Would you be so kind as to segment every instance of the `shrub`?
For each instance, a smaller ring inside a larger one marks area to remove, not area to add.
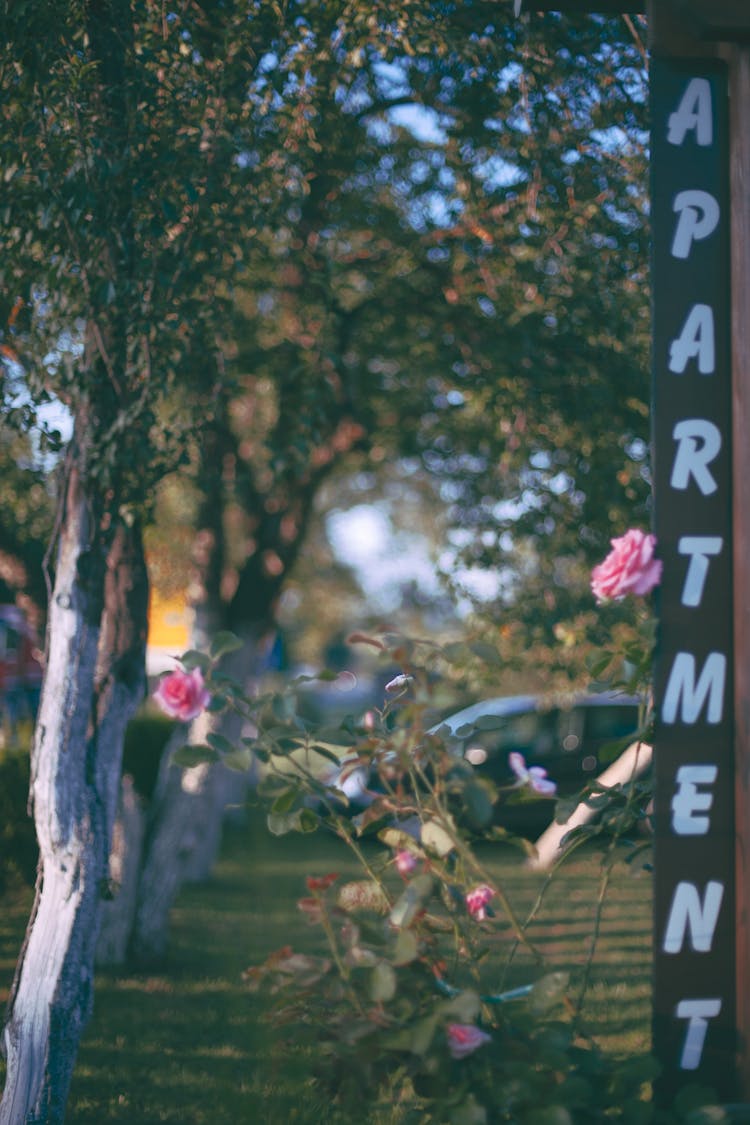
[[[147,800],[152,797],[163,752],[177,723],[165,716],[145,710],[130,721],[125,735],[122,772],[132,776],[136,791]]]
[[[0,895],[19,884],[34,885],[38,859],[38,849],[33,819],[28,813],[30,762],[28,747],[15,746],[0,752]],[[145,711],[132,720],[126,731],[123,760],[123,772],[132,775],[137,793],[150,800],[155,786],[162,754],[176,724],[167,717]]]
[[[27,811],[30,775],[30,765],[28,748],[15,748],[0,752],[0,894],[19,883],[33,884],[37,867],[38,851],[33,820]]]

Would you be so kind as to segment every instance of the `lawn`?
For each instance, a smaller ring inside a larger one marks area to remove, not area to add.
[[[315,1095],[307,1078],[311,1061],[264,1022],[262,1005],[243,985],[242,970],[286,943],[311,950],[320,937],[296,910],[296,900],[305,894],[304,875],[331,872],[358,873],[341,844],[323,834],[271,838],[260,821],[253,818],[247,827],[228,832],[220,863],[212,883],[185,889],[173,913],[171,950],[167,964],[153,972],[99,973],[94,1015],[81,1048],[69,1102],[68,1125],[91,1125],[105,1121],[144,1125],[165,1121],[183,1125],[218,1125],[257,1120],[266,1125],[327,1121],[328,1109]],[[651,885],[647,874],[633,876],[626,865],[618,863],[602,915],[601,930],[583,1014],[586,1027],[608,1051],[627,1054],[648,1049],[649,1034]],[[574,983],[581,980],[588,957],[599,879],[598,859],[592,855],[576,861],[552,883],[529,933],[555,967],[570,969]],[[499,847],[485,848],[481,858],[504,883],[512,900],[528,911],[544,882],[544,877],[524,870],[518,852]],[[0,1001],[7,994],[28,911],[29,894],[18,894],[5,900],[0,925]],[[519,955],[502,983],[507,986],[529,978],[530,962]],[[512,939],[500,926],[498,941],[506,953]]]

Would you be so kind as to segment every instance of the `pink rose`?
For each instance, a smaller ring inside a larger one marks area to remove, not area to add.
[[[407,849],[403,849],[398,851],[395,856],[395,865],[399,873],[403,877],[407,877],[414,872],[418,865],[417,857]]]
[[[509,765],[521,785],[528,785],[532,790],[541,795],[550,796],[556,793],[556,783],[547,777],[547,771],[541,767],[535,766],[527,767],[523,755],[518,752],[511,752],[508,757]]]
[[[485,884],[478,886],[466,894],[465,899],[467,909],[473,918],[479,921],[484,920],[488,915],[486,907],[494,895],[492,888]]]
[[[455,1059],[461,1059],[472,1053],[482,1045],[491,1041],[491,1036],[473,1025],[453,1023],[447,1026],[446,1032],[450,1054]]]
[[[631,529],[623,536],[611,540],[612,550],[602,563],[592,569],[591,587],[598,603],[610,599],[619,599],[628,594],[644,595],[650,592],[661,580],[663,563],[653,557],[656,540],[652,534],[647,534],[637,529]]]
[[[205,686],[201,670],[196,667],[190,672],[178,669],[163,677],[153,695],[154,700],[165,713],[171,717],[186,722],[192,720],[208,706],[211,697]]]

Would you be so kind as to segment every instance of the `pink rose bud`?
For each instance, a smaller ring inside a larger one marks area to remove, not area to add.
[[[397,852],[395,856],[395,864],[399,874],[403,877],[408,877],[418,867],[418,861],[416,856],[408,850],[404,849]]]
[[[455,1059],[461,1059],[469,1055],[486,1043],[491,1041],[491,1036],[474,1025],[453,1023],[447,1026],[446,1032],[450,1054]]]
[[[211,697],[205,686],[201,670],[197,667],[188,673],[180,668],[163,677],[153,695],[154,700],[167,715],[184,722],[192,720],[208,706]]]
[[[399,674],[389,681],[385,686],[385,691],[391,693],[403,690],[413,681],[414,677],[406,674]]]
[[[611,540],[612,550],[602,563],[593,568],[591,576],[591,588],[598,602],[622,598],[628,594],[646,595],[661,581],[663,562],[654,558],[655,536],[643,532],[638,529],[631,529],[623,536]]]
[[[478,886],[466,894],[465,899],[467,909],[473,918],[479,921],[484,920],[488,915],[486,907],[495,894],[492,888],[485,884]]]

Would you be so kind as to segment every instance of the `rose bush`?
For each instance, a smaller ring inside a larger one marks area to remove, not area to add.
[[[520,919],[504,887],[493,881],[482,863],[476,842],[500,838],[532,853],[533,846],[492,825],[494,804],[527,800],[529,790],[552,796],[552,782],[519,754],[510,755],[516,782],[502,789],[476,774],[470,760],[457,755],[445,728],[435,727],[432,709],[441,666],[450,661],[453,651],[396,635],[357,636],[357,640],[379,649],[386,664],[399,664],[403,671],[390,680],[383,707],[321,731],[298,715],[295,704],[296,685],[251,699],[215,671],[221,646],[210,656],[190,652],[182,659],[194,685],[190,706],[233,707],[254,721],[258,734],[245,742],[264,767],[259,793],[268,806],[268,827],[274,835],[325,829],[336,834],[357,858],[362,876],[344,883],[336,873],[308,877],[298,906],[307,923],[320,928],[322,954],[299,954],[287,945],[244,974],[250,990],[265,990],[274,998],[275,1017],[315,1059],[315,1083],[331,1103],[331,1121],[368,1120],[398,1108],[398,1121],[442,1125],[552,1125],[695,1121],[695,1106],[710,1102],[710,1095],[699,1091],[668,1112],[657,1111],[648,1100],[648,1085],[659,1069],[651,1057],[610,1060],[583,1034],[578,1015],[596,945],[594,935],[577,1002],[571,1001],[569,977],[547,962],[530,940],[527,928],[535,913]],[[579,797],[597,806],[598,819],[569,833],[565,855],[587,840],[602,846],[602,875],[597,892],[600,912],[611,870],[625,843],[631,856],[640,850],[629,841],[634,827],[647,820],[648,785],[636,780],[604,790],[593,781]],[[652,537],[632,532],[613,542],[613,554],[591,576],[597,598],[649,592],[661,575]],[[536,967],[531,981],[503,992],[486,991],[486,961],[502,933],[508,958],[521,946]],[[347,815],[346,771],[359,771],[377,779],[371,804],[356,816]],[[642,652],[628,651],[628,689],[648,693],[651,639],[646,626]],[[205,748],[206,758],[242,768],[243,755],[215,743]],[[337,789],[325,783],[331,767],[344,759],[348,762]],[[571,800],[559,803],[558,820],[566,820]],[[191,765],[202,748],[189,747]]]

